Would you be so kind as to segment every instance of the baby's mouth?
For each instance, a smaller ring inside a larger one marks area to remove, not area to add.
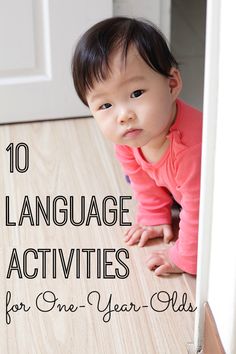
[[[142,129],[132,128],[130,129],[128,129],[123,135],[123,137],[135,137],[139,135],[141,133]]]

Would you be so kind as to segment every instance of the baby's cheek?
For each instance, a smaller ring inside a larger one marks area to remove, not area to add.
[[[107,139],[113,141],[111,142],[116,142],[116,133],[115,135],[116,131],[115,128],[110,122],[106,122],[106,123],[100,125],[100,128],[102,133]]]

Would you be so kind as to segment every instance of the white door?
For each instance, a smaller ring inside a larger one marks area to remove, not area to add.
[[[71,76],[71,60],[73,49],[78,38],[86,29],[99,20],[112,16],[112,0],[61,0],[0,0],[0,123],[38,120],[89,115],[89,111],[80,102],[75,93]]]

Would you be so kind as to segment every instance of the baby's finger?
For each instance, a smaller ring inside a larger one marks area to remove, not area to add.
[[[170,273],[172,268],[170,264],[166,263],[164,264],[163,264],[156,268],[154,272],[156,276],[164,275]]]
[[[129,239],[130,240],[126,241],[127,245],[132,245],[138,242],[140,238],[142,233],[142,229],[140,228],[136,230]]]
[[[155,269],[159,266],[163,264],[163,260],[162,257],[158,256],[154,256],[156,257],[149,258],[146,262],[147,266],[150,270],[154,270]]]
[[[124,233],[124,237],[128,235],[131,230],[133,230],[136,225],[132,225],[130,228],[126,229]]]
[[[126,243],[139,228],[140,230],[140,226],[139,225],[135,225],[131,227],[124,236],[124,240]]]
[[[131,228],[127,228],[129,229],[126,229],[123,235],[124,235],[124,237],[128,235],[128,231],[129,232]]]
[[[125,244],[126,243],[131,239],[132,235],[128,236],[127,235],[124,239]]]
[[[138,246],[143,247],[147,241],[148,241],[150,237],[152,232],[150,231],[152,230],[146,230],[142,232]]]
[[[155,228],[151,228],[151,227],[147,229],[143,232],[143,233],[140,240],[139,246],[141,247],[150,239],[156,238],[158,237],[162,237],[163,235]]]
[[[133,234],[136,230],[140,228],[140,225],[138,224],[136,224],[134,225],[125,232],[124,236],[129,236]]]
[[[173,238],[174,237],[171,227],[165,227],[163,231],[164,237],[164,241],[165,243],[169,243]]]

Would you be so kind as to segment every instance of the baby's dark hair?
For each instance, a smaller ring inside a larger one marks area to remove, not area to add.
[[[72,72],[75,89],[82,102],[87,105],[86,95],[89,90],[93,88],[94,81],[101,81],[106,79],[110,71],[109,64],[109,57],[113,50],[121,48],[124,61],[126,61],[127,53],[130,45],[134,45],[142,59],[155,71],[166,77],[170,77],[170,69],[174,67],[178,68],[178,64],[169,49],[163,35],[157,27],[149,21],[123,17],[112,17],[98,23],[93,26],[82,36],[77,45],[72,60]]]

